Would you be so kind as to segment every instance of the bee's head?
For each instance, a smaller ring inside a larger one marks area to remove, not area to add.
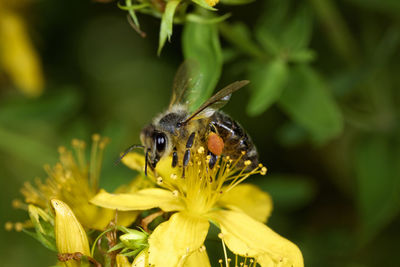
[[[165,132],[156,129],[153,124],[151,124],[143,128],[141,132],[140,137],[142,143],[145,148],[146,155],[146,159],[152,168],[155,168],[158,162],[164,155],[168,155],[169,147],[169,134]]]

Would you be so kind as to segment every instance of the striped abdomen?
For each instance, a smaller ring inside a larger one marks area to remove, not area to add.
[[[239,167],[243,166],[244,161],[248,160],[252,161],[251,168],[255,168],[258,164],[258,154],[255,146],[252,141],[250,137],[245,131],[240,124],[235,121],[230,117],[219,111],[214,113],[215,114],[211,117],[210,126],[212,131],[214,127],[217,133],[224,141],[224,145],[223,154],[230,157],[234,160],[238,159],[241,155],[242,151],[246,153],[241,159],[239,163]]]

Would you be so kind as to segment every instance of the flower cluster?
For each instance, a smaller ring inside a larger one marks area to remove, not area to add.
[[[45,184],[38,182],[36,188],[27,183],[22,190],[26,200],[34,232],[25,230],[49,248],[58,252],[58,260],[67,266],[78,266],[83,263],[91,263],[99,266],[211,266],[205,242],[211,223],[221,230],[219,235],[224,251],[224,259],[219,262],[228,266],[231,260],[227,255],[227,250],[236,255],[235,262],[238,263],[238,257],[242,257],[253,266],[303,266],[302,254],[297,246],[279,235],[265,225],[272,210],[272,201],[269,195],[253,185],[241,183],[250,176],[257,174],[266,175],[266,168],[261,164],[253,170],[247,171],[252,162],[245,161],[243,167],[239,167],[241,158],[234,161],[228,157],[221,156],[217,164],[211,170],[208,165],[209,158],[202,147],[193,152],[183,178],[181,167],[171,168],[171,158],[165,157],[158,164],[156,170],[151,170],[144,176],[145,158],[141,155],[132,152],[123,158],[123,163],[140,173],[133,183],[113,193],[98,189],[98,180],[102,155],[106,141],[95,134],[92,149],[92,160],[89,165],[84,159],[84,144],[80,141],[73,141],[77,160],[64,148],[60,149],[60,163],[52,169],[47,168],[49,177]]]
[[[176,23],[182,24],[186,22],[207,23],[216,23],[224,20],[229,17],[229,13],[220,17],[216,17],[208,12],[206,11],[218,11],[215,7],[219,2],[219,0],[125,0],[125,5],[117,4],[122,9],[128,11],[128,18],[132,26],[138,33],[144,37],[145,33],[141,31],[139,21],[135,12],[140,12],[146,14],[148,14],[161,19],[161,24],[160,28],[158,53],[160,53],[167,39],[170,40],[173,30],[173,24]],[[221,0],[222,3],[234,5],[243,4],[251,2],[253,0]],[[194,11],[187,11],[191,9],[191,4],[198,8]]]

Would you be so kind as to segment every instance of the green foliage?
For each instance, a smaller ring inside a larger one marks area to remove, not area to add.
[[[394,137],[379,135],[365,136],[361,141],[357,148],[355,156],[355,165],[357,177],[357,202],[359,209],[362,226],[359,233],[362,242],[368,241],[372,238],[400,212],[400,181],[399,177],[400,171],[400,140],[398,136]]]
[[[185,25],[182,39],[183,53],[186,60],[193,61],[198,65],[198,70],[202,77],[192,95],[188,96],[189,101],[193,103],[193,107],[198,107],[210,97],[220,77],[222,69],[222,54],[219,39],[217,25],[215,24],[205,24],[189,22]]]
[[[267,7],[255,29],[255,36],[258,42],[254,42],[250,31],[244,24],[236,23],[231,25],[222,24],[220,28],[223,36],[243,52],[252,56],[254,60],[249,67],[249,76],[251,81],[252,93],[247,106],[248,115],[260,115],[276,102],[291,117],[294,122],[308,131],[313,141],[321,144],[339,135],[343,128],[343,120],[340,110],[332,96],[329,92],[329,88],[321,75],[316,73],[309,64],[315,57],[315,52],[308,47],[311,41],[313,16],[308,6],[303,4],[293,12],[290,12],[290,1],[272,1]],[[258,49],[261,45],[262,50]]]
[[[300,65],[292,70],[288,86],[278,101],[283,110],[297,123],[309,131],[312,136],[313,141],[317,143],[322,143],[340,134],[343,128],[343,118],[339,108],[329,92],[326,86],[317,73],[312,70],[308,65],[302,66]]]
[[[250,80],[257,86],[257,90],[252,94],[247,107],[247,110],[250,115],[257,115],[263,112],[271,105],[277,101],[280,97],[287,83],[288,79],[288,67],[286,62],[278,58],[266,64],[262,64],[258,67],[251,73]]]

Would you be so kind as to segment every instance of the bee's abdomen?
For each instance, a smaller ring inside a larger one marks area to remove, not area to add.
[[[224,149],[223,154],[230,157],[234,160],[238,159],[241,155],[243,150],[245,154],[239,162],[239,166],[243,166],[245,160],[249,160],[252,162],[251,167],[253,168],[257,166],[258,162],[258,154],[255,146],[252,141],[250,137],[245,131],[242,126],[227,115],[221,112],[216,112],[212,117],[210,122],[215,128],[219,135],[224,141]]]

